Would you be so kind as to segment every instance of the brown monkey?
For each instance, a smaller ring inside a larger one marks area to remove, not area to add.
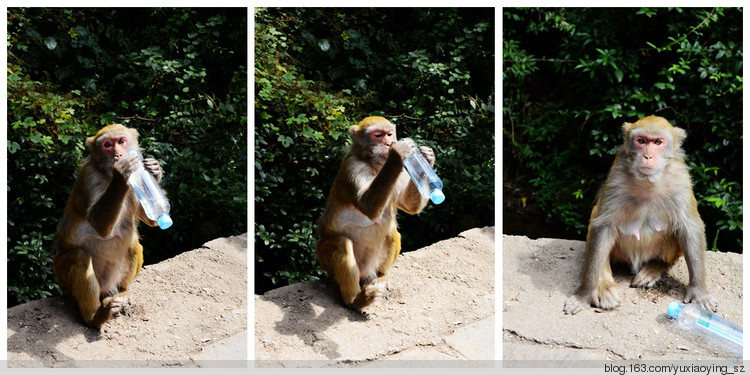
[[[672,126],[665,118],[650,116],[633,123],[625,123],[622,128],[624,143],[619,149],[604,186],[599,191],[589,224],[581,285],[564,304],[565,314],[576,314],[589,305],[611,310],[619,305],[624,287],[613,281],[610,260],[629,264],[634,274],[631,287],[651,287],[684,253],[689,273],[689,284],[683,302],[694,302],[709,310],[717,311],[717,303],[707,290],[704,263],[706,245],[704,224],[699,215],[690,177],[681,146],[686,134],[685,130]]]
[[[103,128],[85,142],[89,155],[84,161],[66,206],[54,240],[55,253],[53,270],[63,290],[75,299],[84,322],[93,327],[99,327],[129,304],[127,288],[138,274],[143,262],[142,247],[139,242],[136,218],[151,226],[157,226],[156,222],[148,218],[127,181],[140,162],[137,157],[126,155],[129,150],[138,149],[138,132],[119,124],[113,124]],[[162,171],[160,165],[155,159],[144,159],[144,165],[157,181],[161,181]]]
[[[387,287],[386,272],[394,263],[401,250],[401,236],[397,229],[396,214],[398,208],[410,214],[418,214],[425,206],[428,199],[422,197],[403,167],[403,159],[416,150],[413,142],[397,141],[395,126],[383,117],[368,117],[349,129],[352,140],[351,147],[343,159],[327,200],[325,210],[319,220],[317,249],[316,255],[322,267],[334,280],[338,286],[345,305],[359,311],[383,295]],[[428,147],[419,147],[420,151],[432,166],[435,161],[434,152]]]

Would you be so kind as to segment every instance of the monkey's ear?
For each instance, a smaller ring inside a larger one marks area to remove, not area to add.
[[[673,127],[672,129],[672,133],[674,140],[674,149],[680,149],[684,140],[686,137],[686,132],[684,129],[677,127]]]
[[[139,134],[137,130],[132,128],[128,128],[127,131],[128,131],[128,135],[130,138],[131,144],[132,142],[135,146],[136,145],[138,144],[138,140]]]
[[[94,154],[95,152],[95,136],[89,136],[91,137],[87,137],[85,141],[85,146],[88,151],[90,154]]]
[[[629,139],[629,135],[635,124],[626,122],[622,125],[622,133],[625,143],[629,143],[630,141]]]
[[[359,131],[359,126],[357,125],[353,125],[349,128],[349,132],[350,136],[354,137]]]

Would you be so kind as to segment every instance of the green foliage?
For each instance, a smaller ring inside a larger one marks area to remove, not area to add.
[[[7,257],[9,273],[8,285],[9,301],[24,302],[59,294],[60,290],[55,282],[51,267],[53,252],[50,246],[57,221],[61,213],[60,202],[65,202],[74,177],[69,171],[75,171],[83,150],[82,144],[70,140],[86,136],[80,129],[85,128],[76,115],[77,110],[85,112],[87,103],[74,94],[64,96],[57,94],[56,87],[29,78],[20,66],[11,61],[8,65],[8,114],[9,120],[7,147],[8,153],[8,251]]]
[[[162,185],[170,198],[175,225],[166,231],[140,226],[147,263],[153,263],[199,246],[212,238],[247,232],[246,60],[246,15],[244,9],[189,9],[83,8],[75,9],[9,8],[8,13],[8,268],[9,302],[13,304],[60,293],[51,274],[52,238],[84,153],[83,140],[104,125],[117,122],[138,129],[144,154],[159,159],[166,173]]]
[[[348,128],[368,115],[384,115],[397,124],[399,137],[412,137],[418,144],[433,147],[437,156],[436,169],[446,187],[446,202],[437,207],[431,205],[418,216],[400,215],[399,220],[406,252],[477,226],[494,225],[494,76],[492,11],[485,9],[458,10],[446,9],[255,9],[255,164],[256,293],[276,286],[322,276],[315,255],[315,222],[321,213],[344,150],[349,142]]]
[[[652,114],[662,116],[689,132],[685,147],[691,169],[700,212],[707,226],[707,237],[715,242],[712,247],[741,252],[742,222],[741,155],[742,139],[742,9],[666,9],[589,8],[561,9],[516,9],[504,8],[504,64],[503,141],[509,161],[503,178],[533,199],[552,222],[565,228],[571,236],[581,238],[585,233],[588,216],[595,193],[605,177],[617,146],[622,143],[620,124]]]

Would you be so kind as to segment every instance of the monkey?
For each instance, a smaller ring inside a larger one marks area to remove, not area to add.
[[[359,312],[379,298],[383,297],[389,287],[386,273],[396,260],[401,250],[401,235],[398,230],[396,218],[397,208],[413,216],[422,211],[427,203],[427,198],[423,197],[404,169],[403,160],[418,148],[410,141],[397,141],[396,126],[383,117],[372,116],[349,128],[352,144],[343,158],[327,199],[324,210],[318,221],[318,237],[316,256],[321,266],[336,283],[345,306]],[[418,150],[432,166],[436,162],[432,148],[421,146]]]
[[[663,274],[684,255],[689,270],[689,282],[684,299],[684,303],[693,302],[708,310],[717,311],[718,302],[707,292],[704,253],[706,249],[705,226],[699,214],[682,145],[687,135],[685,130],[675,127],[662,117],[649,116],[632,123],[624,123],[622,127],[623,144],[619,147],[605,183],[598,192],[589,222],[581,285],[566,301],[563,309],[565,314],[576,314],[589,305],[608,310],[616,308],[620,303],[624,288],[613,280],[610,261],[628,264],[634,275],[630,287],[653,287]]]
[[[53,261],[53,271],[63,291],[74,298],[84,324],[98,329],[116,314],[124,312],[130,303],[128,288],[138,274],[143,264],[143,249],[139,241],[136,218],[153,227],[158,223],[148,218],[127,181],[131,174],[139,167],[140,158],[126,154],[130,150],[139,150],[137,130],[118,124],[112,124],[102,128],[93,136],[86,138],[85,145],[89,155],[84,159],[59,223],[53,242],[55,253]],[[145,169],[154,176],[157,182],[161,181],[163,172],[158,160],[148,158],[143,161]]]

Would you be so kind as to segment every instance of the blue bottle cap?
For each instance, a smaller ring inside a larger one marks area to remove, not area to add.
[[[436,189],[431,192],[430,197],[430,198],[434,204],[441,204],[445,199],[445,197],[441,190],[437,189]]]
[[[673,318],[677,318],[683,308],[683,305],[682,305],[677,302],[671,302],[668,307],[667,314]]]
[[[168,214],[162,214],[157,220],[157,222],[159,226],[162,230],[164,230],[170,227],[173,223],[172,219],[171,218]]]

